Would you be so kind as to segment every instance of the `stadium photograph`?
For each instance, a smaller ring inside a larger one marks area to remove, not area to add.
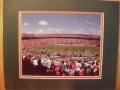
[[[61,11],[19,11],[19,78],[38,79],[101,79],[102,77],[102,66],[103,60],[102,62],[103,46],[103,16],[104,14],[100,12],[83,12]]]

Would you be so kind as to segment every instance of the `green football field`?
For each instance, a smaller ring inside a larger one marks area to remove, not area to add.
[[[62,51],[60,50],[65,51],[75,51],[86,52],[84,51],[88,50],[92,52],[98,52],[96,53],[100,54],[100,47],[90,46],[69,46],[55,45],[43,45],[45,46],[41,46],[36,48],[32,48],[32,51],[37,52],[41,52],[45,50],[56,51]]]

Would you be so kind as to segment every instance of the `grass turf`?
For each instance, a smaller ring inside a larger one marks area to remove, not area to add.
[[[43,45],[45,46],[41,46],[36,48],[32,48],[32,51],[39,52],[46,50],[57,51],[62,51],[60,50],[65,51],[75,51],[86,52],[84,51],[88,50],[92,52],[98,52],[96,53],[100,54],[100,47],[88,46],[69,46],[55,45]]]

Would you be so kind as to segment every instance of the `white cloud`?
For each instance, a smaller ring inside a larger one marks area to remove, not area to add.
[[[26,33],[30,34],[33,33],[29,31]]]
[[[86,19],[85,23],[89,23],[88,19],[87,21]]]
[[[41,30],[38,30],[38,33],[43,33],[45,31]]]
[[[85,23],[90,25],[94,25],[93,22],[91,22],[87,20],[86,19]]]
[[[48,28],[47,31],[47,33],[55,33],[59,34],[65,32],[66,29],[64,28]]]
[[[28,22],[24,22],[23,24],[24,26],[28,26],[30,24]]]
[[[59,28],[55,27],[57,28],[52,27],[54,28],[51,27],[49,28],[45,28],[37,30],[37,33],[42,34],[56,34],[69,33],[73,34],[76,33],[77,34],[81,32],[79,31],[74,31],[76,30],[72,31],[66,30],[66,28]],[[82,30],[82,32],[83,32],[83,31]]]
[[[63,31],[67,30],[65,28],[61,28],[62,32]]]
[[[90,28],[89,31],[92,35],[93,34],[100,35],[100,31],[98,30],[94,27],[92,28]]]
[[[59,30],[57,27],[56,32],[61,32],[60,29]]]
[[[73,33],[78,34],[81,32],[76,31]]]
[[[48,25],[48,22],[44,20],[40,20],[42,21],[39,21],[39,25],[44,26]]]
[[[82,32],[83,30],[81,27],[79,31]]]
[[[94,23],[90,22],[89,23],[90,25],[94,25]]]
[[[90,33],[92,30],[93,29],[89,29]]]
[[[55,28],[48,28],[49,33],[50,32],[55,30]]]
[[[56,30],[56,33],[64,33],[66,29],[64,28],[56,28],[55,32]],[[67,32],[68,32],[68,31],[67,30]]]
[[[100,35],[100,31],[99,30],[95,33],[98,35]]]
[[[91,32],[96,32],[97,31],[95,27],[91,28],[88,30]]]

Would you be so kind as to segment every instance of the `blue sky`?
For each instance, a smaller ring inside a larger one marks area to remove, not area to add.
[[[100,27],[101,19],[100,15],[90,14],[28,14],[24,13],[23,15],[22,13],[22,31],[23,33],[40,34],[60,34],[64,33],[69,34],[85,34],[100,35]]]

